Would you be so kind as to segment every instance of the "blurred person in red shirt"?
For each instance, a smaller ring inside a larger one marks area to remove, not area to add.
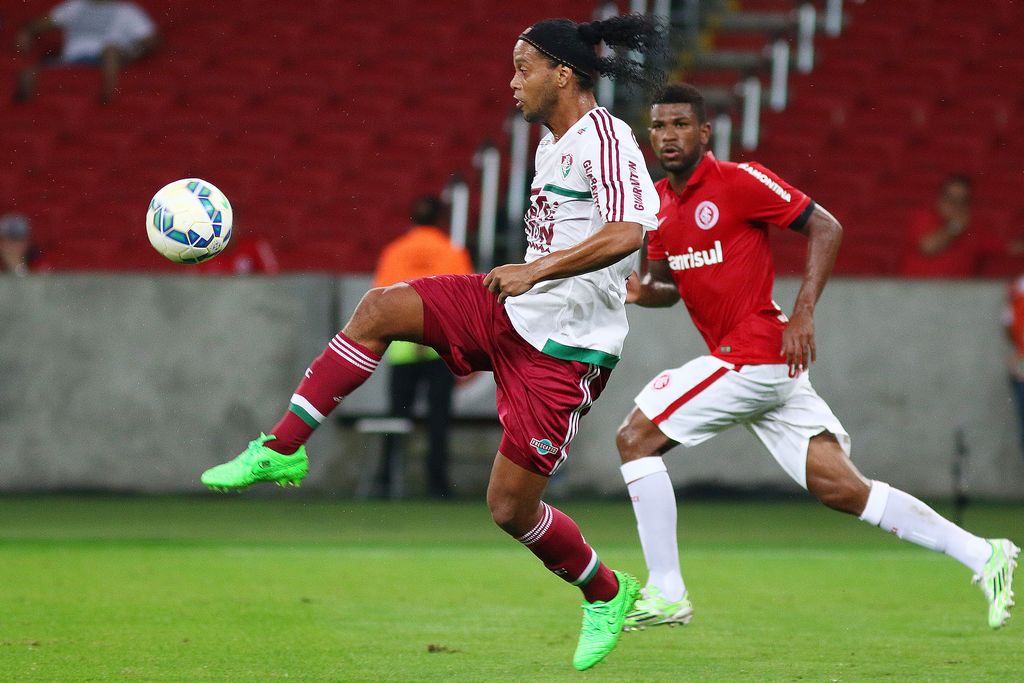
[[[988,226],[980,225],[971,213],[972,181],[965,175],[951,175],[944,180],[934,209],[917,211],[911,218],[907,243],[903,251],[900,274],[905,277],[934,278],[968,278],[980,275],[987,259],[994,255],[1023,253],[1022,245],[1015,242],[1009,243],[986,230]]]
[[[275,274],[279,272],[280,268],[273,249],[268,241],[264,239],[247,235],[234,237],[225,251],[214,258],[197,265],[196,269],[205,274],[239,275],[260,274]]]

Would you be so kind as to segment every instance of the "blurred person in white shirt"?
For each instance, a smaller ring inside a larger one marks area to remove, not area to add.
[[[21,54],[28,54],[37,36],[52,29],[61,29],[65,35],[61,54],[55,59],[44,59],[41,64],[28,67],[19,75],[14,101],[23,102],[32,97],[40,66],[50,67],[71,66],[95,66],[102,70],[101,102],[109,104],[117,90],[118,76],[121,66],[153,52],[158,47],[160,40],[156,25],[142,9],[133,3],[117,0],[66,0],[52,9],[49,13],[31,20],[18,32],[16,47]]]

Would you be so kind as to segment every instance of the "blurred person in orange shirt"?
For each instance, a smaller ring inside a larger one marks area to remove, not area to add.
[[[425,391],[429,447],[426,461],[427,493],[430,497],[441,498],[452,495],[448,474],[448,442],[449,422],[455,378],[433,349],[409,342],[394,341],[385,355],[390,365],[390,413],[392,417],[410,418],[418,395]],[[412,226],[407,232],[386,246],[380,256],[374,276],[373,287],[382,287],[417,278],[438,275],[474,273],[468,251],[452,244],[446,232],[439,227],[445,207],[437,196],[425,196],[416,200],[411,211]],[[385,437],[383,458],[376,482],[381,493],[391,490],[393,469],[401,464],[402,435],[388,433]]]

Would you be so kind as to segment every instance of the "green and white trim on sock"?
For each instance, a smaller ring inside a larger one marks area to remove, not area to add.
[[[288,410],[297,416],[310,427],[316,429],[327,417],[319,412],[307,399],[296,393],[291,398]]]
[[[575,586],[579,586],[587,584],[594,576],[597,572],[600,566],[599,558],[596,552],[591,547],[591,559],[584,571],[574,580],[569,582]]]

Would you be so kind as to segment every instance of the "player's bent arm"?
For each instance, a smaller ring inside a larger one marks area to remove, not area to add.
[[[794,306],[794,314],[802,310],[812,312],[831,274],[842,239],[843,228],[836,218],[820,205],[816,205],[810,216],[802,227],[796,230],[809,238],[803,278]]]
[[[642,247],[644,231],[640,224],[632,222],[614,222],[606,224],[595,234],[572,247],[556,251],[539,258],[530,263],[533,273],[534,284],[544,281],[559,279],[596,271],[616,263]]]
[[[643,242],[643,227],[637,222],[613,222],[606,224],[596,233],[573,247],[553,252],[528,263],[498,266],[485,276],[483,285],[498,295],[499,302],[503,302],[507,297],[523,294],[539,282],[569,277],[599,270],[616,263],[640,248]]]
[[[680,297],[678,289],[671,275],[667,260],[649,260],[647,273],[642,281],[638,283],[635,289],[631,287],[627,294],[627,303],[633,303],[645,307],[670,307],[679,301]]]
[[[813,310],[832,271],[842,237],[842,226],[827,210],[816,205],[806,223],[794,229],[809,238],[804,276],[788,323],[783,331],[781,354],[785,357],[791,376],[800,371],[807,370],[817,356]]]

